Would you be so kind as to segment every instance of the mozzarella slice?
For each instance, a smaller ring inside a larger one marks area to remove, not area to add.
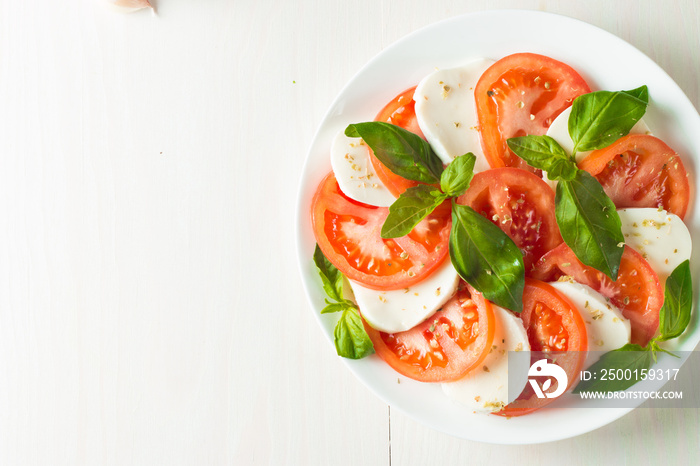
[[[516,391],[520,393],[527,383],[527,371],[523,371],[522,380],[508,382],[508,351],[531,351],[526,330],[522,324],[522,320],[503,308],[493,305],[496,325],[494,331],[494,342],[491,351],[480,366],[472,370],[464,377],[456,381],[441,383],[445,394],[459,403],[475,411],[482,412],[491,412],[500,410],[509,402],[508,391],[509,385],[520,388]]]
[[[622,225],[622,232],[625,238],[625,243],[639,252],[647,261],[657,274],[662,284],[679,264],[690,258],[692,247],[692,242],[689,230],[681,219],[677,215],[655,208],[627,208],[618,210]]]
[[[356,282],[350,281],[355,300],[361,311],[363,318],[374,328],[382,332],[393,333],[408,330],[422,322],[436,312],[448,300],[454,295],[458,284],[458,275],[450,261],[446,260],[444,264],[425,279],[410,287],[398,290],[380,291],[367,288]]]
[[[389,207],[396,199],[378,178],[369,158],[369,148],[361,139],[348,137],[341,131],[336,136],[331,147],[331,165],[337,181],[342,192],[352,199],[370,205],[382,207]]]
[[[571,111],[571,107],[569,107],[560,114],[551,124],[546,134],[556,140],[569,155],[573,153],[574,144],[569,134],[568,127],[568,121]],[[641,118],[630,131],[631,134],[650,134],[650,130],[644,121]],[[582,151],[577,153],[576,154],[576,162],[579,163],[592,151]]]
[[[619,309],[608,302],[605,297],[588,286],[572,281],[562,281],[550,283],[556,290],[569,299],[572,304],[577,307],[585,323],[586,328],[589,353],[585,364],[587,368],[600,358],[601,354],[621,347],[630,342],[631,329],[629,321],[624,317]]]
[[[479,135],[474,94],[474,87],[485,70],[495,62],[483,58],[479,58],[459,67],[435,71],[423,79],[418,85],[414,93],[415,111],[420,128],[430,145],[445,164],[448,164],[456,157],[471,151],[476,157],[474,173],[488,169],[489,165],[482,153]]]

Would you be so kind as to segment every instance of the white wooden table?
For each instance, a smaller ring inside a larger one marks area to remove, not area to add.
[[[614,423],[581,437],[544,445],[503,447],[456,439],[428,429],[387,406],[350,375],[321,334],[300,285],[293,240],[294,204],[302,164],[315,130],[335,95],[361,66],[390,43],[423,26],[459,14],[492,8],[537,9],[576,17],[614,33],[648,54],[675,79],[697,108],[700,103],[700,7],[695,0],[664,2],[627,0],[551,1],[395,1],[157,0],[158,13],[115,14],[103,7],[104,0],[0,0],[0,389],[0,465],[121,465],[282,464],[315,465],[539,464],[688,464],[700,454],[700,425],[697,409],[667,410],[640,409]]]

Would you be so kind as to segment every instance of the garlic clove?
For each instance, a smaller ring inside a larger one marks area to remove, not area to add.
[[[145,8],[149,8],[153,9],[153,5],[147,0],[108,0],[108,6],[114,11],[122,13],[131,13]]]

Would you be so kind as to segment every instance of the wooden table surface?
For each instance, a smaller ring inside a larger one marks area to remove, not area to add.
[[[698,409],[640,409],[599,430],[571,439],[535,446],[498,446],[453,438],[432,430],[384,404],[350,374],[325,340],[302,290],[294,245],[295,199],[307,148],[330,103],[356,71],[382,49],[418,28],[459,14],[488,9],[514,8],[546,11],[579,18],[629,41],[665,69],[698,108],[700,101],[700,5],[695,1],[591,0],[584,2],[536,0],[355,1],[157,0],[157,16],[145,11],[121,16],[104,7],[108,0],[0,0],[0,371],[0,465],[190,465],[215,464],[324,465],[527,464],[688,464],[700,454]]]

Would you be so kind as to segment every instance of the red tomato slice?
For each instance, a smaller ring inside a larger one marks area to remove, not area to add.
[[[416,86],[414,86],[401,93],[389,102],[376,116],[375,121],[380,121],[394,124],[414,133],[423,138],[425,138],[419,126],[415,112],[415,103],[413,98]]]
[[[590,92],[590,88],[581,76],[570,66],[548,57],[530,53],[518,53],[500,59],[485,71],[475,87],[475,97],[484,153],[492,168],[510,166],[534,170],[507,148],[507,138],[529,135],[544,135],[554,119],[564,110],[571,105],[575,97]]]
[[[414,108],[415,104],[413,97],[416,88],[415,86],[398,95],[381,110],[375,119],[377,121],[391,123],[412,132],[425,139],[423,134],[418,124]],[[370,149],[370,159],[373,167],[378,177],[393,195],[397,197],[407,189],[419,184],[418,182],[406,179],[392,172],[375,157],[373,152]]]
[[[349,199],[340,189],[334,176],[332,172],[320,183],[312,203],[312,222],[317,243],[327,258],[349,279],[357,281],[370,288],[383,290],[405,288],[425,278],[444,261],[448,253],[448,242],[451,225],[451,207],[449,202],[444,203],[422,221],[406,236],[393,239],[383,239],[380,235],[381,228],[388,214],[388,209],[368,205]]]
[[[664,296],[662,287],[656,274],[646,260],[632,248],[626,246],[623,253],[617,280],[613,281],[601,272],[580,262],[573,252],[565,243],[543,256],[537,265],[533,277],[546,281],[554,281],[563,276],[570,276],[574,281],[589,286],[610,300],[612,304],[618,307],[631,324],[631,342],[644,346],[652,339],[659,325],[659,311],[663,304]]]
[[[533,352],[555,353],[554,360],[567,373],[568,383],[567,389],[574,385],[584,364],[587,354],[587,334],[584,321],[576,307],[566,298],[560,294],[550,284],[527,278],[525,285],[521,317]],[[537,398],[529,383],[519,397],[496,414],[503,416],[518,416],[530,413],[556,400],[556,398]],[[533,363],[542,357],[533,355]],[[551,391],[556,390],[556,380]]]
[[[373,343],[376,352],[380,357],[400,374],[422,382],[438,382],[456,380],[483,361],[491,347],[494,333],[494,314],[490,303],[479,292],[462,282],[457,292],[442,308],[426,321],[407,331],[390,334],[380,332],[372,328],[365,322],[365,328]]]
[[[679,155],[661,140],[651,135],[631,134],[621,138],[609,146],[593,152],[580,162],[579,167],[595,176],[618,208],[633,207],[661,207],[683,218],[686,212],[690,196],[688,177]]]
[[[501,228],[523,252],[526,274],[537,260],[547,252],[562,243],[554,212],[555,206],[555,193],[542,179],[530,172],[515,168],[499,168],[477,173],[474,177],[468,190],[458,198],[457,203],[470,206],[475,210]]]

